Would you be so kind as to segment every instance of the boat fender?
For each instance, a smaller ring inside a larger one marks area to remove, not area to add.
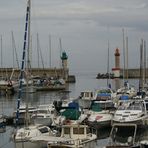
[[[10,80],[8,80],[8,85],[6,86],[11,87],[12,85],[12,81]]]

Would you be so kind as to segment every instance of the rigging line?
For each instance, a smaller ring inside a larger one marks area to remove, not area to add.
[[[38,47],[40,55],[41,61],[43,68],[44,69],[45,69],[44,64],[44,62],[41,49],[39,39],[39,35],[38,37]]]
[[[18,55],[17,55],[17,51],[16,51],[16,44],[15,44],[14,34],[13,34],[13,31],[11,32],[11,35],[12,35],[12,48],[13,48],[13,52],[14,52],[13,55],[14,55],[15,52],[15,57],[16,57],[17,67],[19,69],[19,61],[18,61]],[[14,61],[13,61],[13,66],[14,66]],[[14,60],[14,59],[13,60]],[[14,67],[13,68],[14,68]]]

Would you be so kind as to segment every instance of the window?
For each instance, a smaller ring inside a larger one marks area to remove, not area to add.
[[[64,127],[64,134],[70,134],[70,128],[66,127],[65,129]]]
[[[84,134],[84,128],[73,128],[73,134]]]

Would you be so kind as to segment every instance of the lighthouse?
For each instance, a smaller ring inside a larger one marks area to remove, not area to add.
[[[115,78],[119,78],[120,76],[120,53],[119,48],[116,48],[115,51],[115,55],[114,53],[115,57],[115,68],[112,68],[113,73]]]
[[[67,61],[68,57],[65,51],[63,51],[62,54],[61,58],[62,62],[62,67],[63,69],[67,69]]]
[[[61,56],[62,64],[63,74],[63,78],[67,80],[68,76],[68,68],[67,63],[68,57],[65,51],[63,51]]]

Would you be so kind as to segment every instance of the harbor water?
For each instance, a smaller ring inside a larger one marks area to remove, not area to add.
[[[87,73],[86,72],[82,73],[82,72],[78,74],[75,74],[76,78],[76,83],[67,84],[69,85],[67,91],[51,91],[53,92],[47,91],[37,92],[29,94],[28,95],[28,104],[34,105],[45,104],[49,104],[53,102],[55,100],[60,100],[68,98],[77,98],[80,94],[81,91],[87,90],[91,90],[93,91],[100,88],[101,87],[106,87],[107,85],[107,81],[105,78],[104,80],[100,79],[96,79],[96,73],[91,72]],[[0,112],[4,114],[5,115],[10,116],[16,108],[17,98],[18,97],[16,93],[14,96],[0,96]],[[13,130],[14,132],[14,127],[12,126],[7,126],[6,128],[6,132],[2,133],[0,133],[0,148],[15,148],[16,146],[14,142],[12,141],[12,137],[11,137]],[[98,137],[97,144],[96,148],[101,148],[106,145],[109,141],[109,138],[108,138],[110,131],[110,129],[106,129],[102,131],[98,131]],[[22,95],[21,104],[25,104],[26,102],[26,95],[25,93]],[[137,86],[138,86],[137,80],[129,80],[130,84]],[[112,85],[113,89],[115,89],[115,80],[110,80],[110,82]],[[31,146],[28,147],[32,148]],[[24,147],[23,144],[22,147]],[[122,84],[122,79],[121,82]]]

